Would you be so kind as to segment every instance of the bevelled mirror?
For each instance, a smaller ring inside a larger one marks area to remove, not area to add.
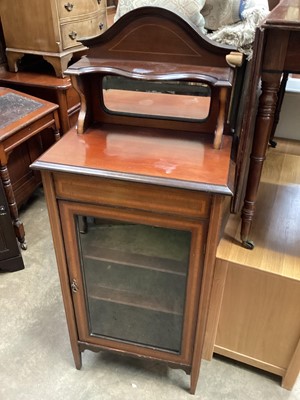
[[[110,75],[106,75],[103,79],[103,103],[107,112],[120,115],[140,116],[150,118],[174,119],[188,121],[205,121],[209,115],[211,100],[211,89],[207,84],[180,80],[156,81],[142,80]]]

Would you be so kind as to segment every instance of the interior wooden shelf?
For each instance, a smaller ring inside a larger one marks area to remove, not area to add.
[[[189,262],[190,233],[189,232],[145,225],[140,225],[121,223],[108,223],[104,220],[95,220],[89,223],[86,234],[80,234],[82,263],[88,296],[91,298],[164,313],[183,315],[184,302],[182,294],[185,290],[187,273]],[[94,282],[100,282],[96,286]]]
[[[84,258],[84,273],[87,291],[91,298],[128,305],[134,307],[152,310],[160,312],[181,315],[183,314],[184,303],[182,293],[185,293],[186,280],[185,276],[166,274],[156,270],[147,270],[120,264]],[[93,282],[102,282],[97,285]]]
[[[117,224],[107,225],[107,221],[101,224],[98,220],[94,225],[89,225],[87,234],[80,234],[81,247],[84,259],[88,265],[95,265],[95,272],[97,268],[97,262],[113,265],[117,268],[121,265],[125,267],[132,267],[132,271],[139,269],[158,272],[185,277],[189,261],[190,233],[186,231],[174,230],[158,227],[143,225],[128,224],[119,222]],[[143,238],[148,238],[146,243]]]
[[[125,304],[109,302],[90,298],[90,306],[91,314],[98,317],[91,319],[91,331],[94,336],[104,337],[142,345],[174,352],[176,353],[180,352],[181,345],[182,325],[182,316],[176,314],[172,314],[157,312],[153,310],[133,307],[129,306]]]
[[[162,313],[172,314],[182,316],[183,314],[183,310],[174,310],[171,299],[169,299],[169,304],[166,304],[168,299],[151,299],[147,300],[143,294],[138,294],[127,291],[123,291],[111,288],[107,288],[100,285],[94,285],[89,288],[89,297],[96,300],[102,300],[107,302],[111,302],[147,310],[156,311]]]
[[[90,253],[85,256],[86,259],[105,261],[111,263],[122,264],[125,266],[129,266],[137,268],[153,270],[160,271],[160,272],[178,275],[185,276],[185,264],[182,262],[176,260],[159,257],[142,255],[140,254],[131,254],[133,253],[109,249],[99,246],[89,246]]]

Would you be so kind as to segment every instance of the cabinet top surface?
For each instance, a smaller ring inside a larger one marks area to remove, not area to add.
[[[56,89],[66,90],[71,87],[70,77],[64,78],[58,78],[54,76],[41,73],[29,72],[19,72],[17,73],[5,71],[0,71],[0,83],[5,84],[3,85],[10,84],[16,84],[22,86],[39,87],[49,89],[58,90]]]
[[[57,109],[58,105],[49,102],[8,88],[0,87],[0,113],[1,117],[0,124],[0,142],[4,141],[15,133],[53,111]]]
[[[195,133],[152,129],[114,125],[104,125],[100,127],[89,128],[85,134],[78,135],[75,128],[71,129],[60,141],[53,146],[33,164],[33,168],[54,171],[59,171],[138,182],[149,183],[186,189],[198,190],[228,195],[232,194],[232,164],[230,158],[232,137],[223,136],[223,147],[219,150],[213,149],[211,135],[199,135]]]
[[[293,27],[300,31],[300,0],[281,0],[281,2],[271,11],[266,20],[264,25],[267,27],[271,27],[273,26],[280,25],[288,27]]]

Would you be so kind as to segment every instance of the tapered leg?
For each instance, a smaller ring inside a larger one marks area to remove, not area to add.
[[[77,370],[80,370],[82,366],[82,355],[77,346],[73,345],[75,346],[72,346],[72,350],[75,366]]]
[[[190,394],[195,394],[197,386],[199,376],[200,368],[200,361],[198,365],[192,368],[190,379]]]

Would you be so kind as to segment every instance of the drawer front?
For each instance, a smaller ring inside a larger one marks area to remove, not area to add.
[[[54,178],[56,194],[58,198],[69,200],[123,207],[176,215],[180,215],[192,218],[208,218],[210,213],[211,197],[210,193],[205,193],[194,191],[163,187],[138,183],[133,183],[117,180],[90,177],[64,173],[55,173]]]
[[[88,14],[99,11],[104,12],[106,8],[106,0],[58,0],[58,12],[61,19],[67,18],[68,19],[73,19],[79,16],[87,15]]]
[[[79,46],[80,42],[77,41],[81,38],[85,38],[97,36],[104,32],[107,28],[106,13],[103,13],[94,17],[71,23],[61,24],[61,31],[63,48],[64,50],[73,47]]]

